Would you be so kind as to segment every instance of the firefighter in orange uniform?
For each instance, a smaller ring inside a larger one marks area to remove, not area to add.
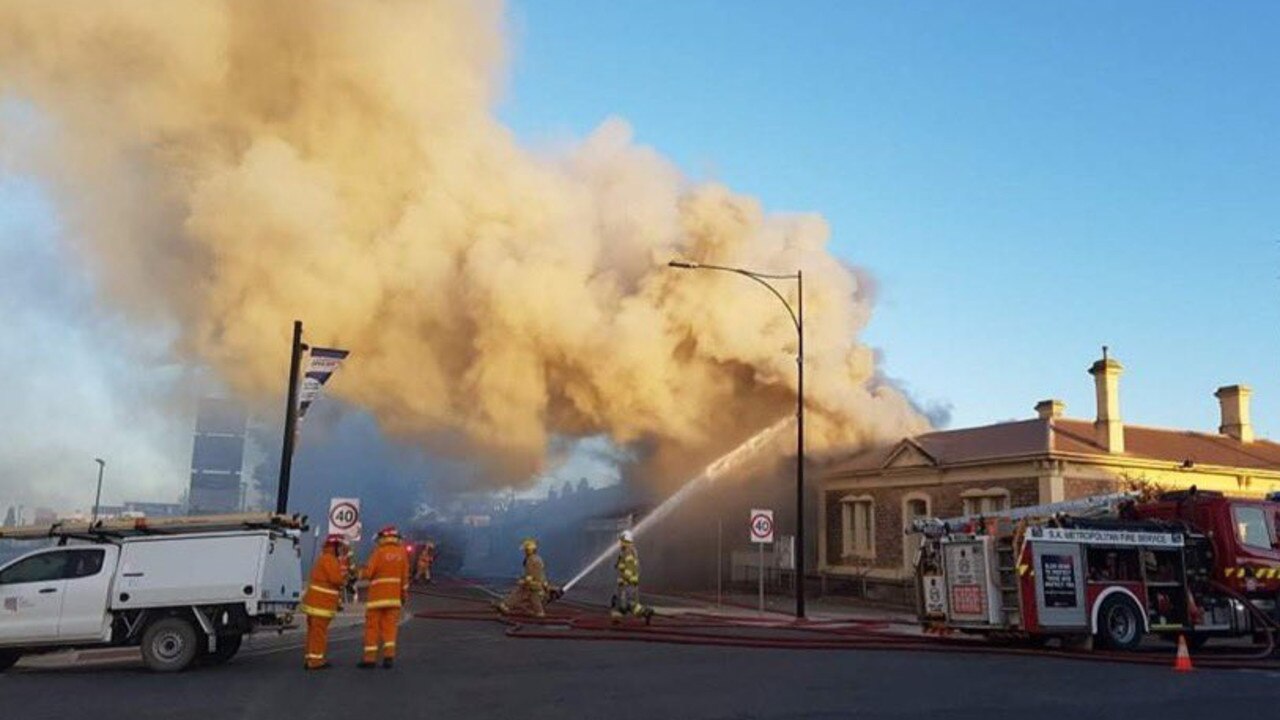
[[[307,617],[307,629],[304,667],[308,670],[327,669],[330,665],[326,658],[328,629],[339,608],[341,596],[341,589],[345,582],[345,574],[340,555],[344,537],[337,535],[328,535],[324,543],[321,554],[316,560],[312,569],[307,590],[303,597],[300,609]]]
[[[383,668],[393,667],[396,651],[396,637],[402,605],[406,601],[409,584],[409,561],[408,554],[401,542],[398,530],[393,526],[386,526],[377,535],[377,545],[361,575],[370,582],[367,592],[363,655],[358,667],[371,668],[375,666],[381,644]]]

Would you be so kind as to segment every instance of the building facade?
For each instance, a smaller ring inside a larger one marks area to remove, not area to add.
[[[1120,417],[1119,380],[1123,367],[1105,354],[1089,370],[1096,385],[1097,409],[1095,420],[1066,419],[1062,401],[1048,400],[1038,403],[1034,419],[922,434],[889,445],[871,448],[825,467],[820,474],[818,569],[828,579],[868,577],[885,581],[910,578],[918,541],[903,531],[916,517],[973,517],[1009,508],[1070,500],[1144,486],[1165,489],[1197,488],[1256,498],[1280,489],[1280,444],[1255,437],[1249,417],[1250,388],[1237,385],[1217,389],[1222,419],[1218,434],[1128,425]]]

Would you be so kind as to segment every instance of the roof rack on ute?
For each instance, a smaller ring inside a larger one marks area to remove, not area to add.
[[[80,538],[98,540],[149,535],[178,534],[250,529],[307,530],[307,517],[299,514],[287,515],[268,513],[240,513],[219,515],[149,518],[104,519],[91,523],[87,521],[61,521],[49,524],[0,528],[0,539]]]

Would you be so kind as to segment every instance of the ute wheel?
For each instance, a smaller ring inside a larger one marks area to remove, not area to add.
[[[206,653],[202,658],[202,662],[209,665],[221,665],[232,659],[240,649],[242,642],[242,634],[233,634],[221,635],[217,636],[217,647],[215,651]]]
[[[168,617],[159,620],[148,626],[142,636],[141,648],[144,661],[148,668],[156,672],[178,672],[189,666],[199,653],[199,638],[195,629],[189,621],[178,617]]]
[[[10,668],[20,660],[22,656],[21,653],[10,651],[0,651],[0,672],[4,672]]]
[[[1104,647],[1120,650],[1135,650],[1140,644],[1144,635],[1142,612],[1129,597],[1117,593],[1104,600],[1098,613],[1097,630],[1097,639]]]

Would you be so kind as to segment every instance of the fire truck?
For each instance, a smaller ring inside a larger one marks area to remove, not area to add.
[[[1280,492],[1259,500],[1238,498],[1192,489],[1165,493],[1142,503],[1126,493],[1013,510],[995,516],[917,520],[907,532],[923,534],[915,565],[920,617],[924,626],[1036,640],[1056,637],[1071,641],[1092,638],[1097,645],[1118,650],[1134,650],[1146,636],[1184,637],[1193,648],[1214,637],[1252,636],[1265,643],[1280,626]]]

